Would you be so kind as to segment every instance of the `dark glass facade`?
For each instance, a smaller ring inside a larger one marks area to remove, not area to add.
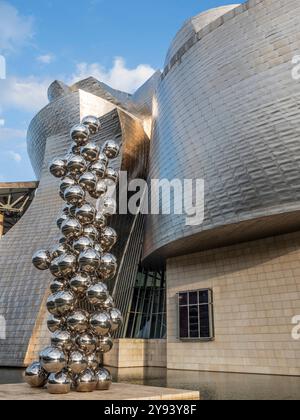
[[[129,314],[128,313],[127,324],[126,338],[149,339],[159,339],[166,338],[166,290],[165,271],[160,271],[154,272],[140,267],[139,270],[134,288],[132,302]]]

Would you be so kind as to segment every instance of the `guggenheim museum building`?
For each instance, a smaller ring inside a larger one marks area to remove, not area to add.
[[[300,342],[295,331],[295,318],[300,319],[300,84],[293,76],[293,59],[300,51],[300,0],[249,0],[248,2],[213,9],[187,20],[172,41],[163,68],[133,94],[118,91],[91,77],[70,86],[58,81],[52,83],[48,90],[49,104],[34,117],[28,129],[28,151],[38,182],[35,196],[25,214],[0,240],[0,316],[5,325],[5,332],[0,341],[0,366],[27,366],[49,342],[46,305],[51,279],[47,272],[39,272],[32,266],[31,258],[35,251],[48,247],[60,236],[55,223],[63,204],[58,194],[58,181],[48,173],[49,161],[66,153],[70,146],[70,128],[86,115],[95,115],[101,119],[102,129],[94,140],[100,145],[111,138],[121,145],[121,155],[113,164],[118,171],[127,171],[129,180],[143,179],[151,185],[151,180],[204,180],[204,218],[201,223],[188,225],[184,214],[121,214],[118,210],[111,223],[121,238],[115,251],[119,263],[118,274],[109,286],[116,302],[124,314],[124,324],[116,340],[114,350],[105,357],[105,365],[116,367],[158,367],[186,371],[209,371],[289,375],[300,375]]]

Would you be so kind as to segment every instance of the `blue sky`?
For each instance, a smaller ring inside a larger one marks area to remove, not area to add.
[[[46,92],[48,86],[55,78],[70,83],[87,76],[93,75],[116,88],[133,91],[147,79],[157,69],[163,67],[165,55],[172,39],[184,20],[205,10],[234,2],[219,0],[116,0],[112,1],[102,0],[16,0],[4,1],[0,0],[0,55],[4,56],[7,64],[6,79],[0,81],[0,182],[9,182],[35,179],[27,154],[26,145],[26,130],[30,121],[37,111],[47,103]]]

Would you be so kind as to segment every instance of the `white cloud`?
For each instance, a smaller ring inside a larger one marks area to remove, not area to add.
[[[50,79],[42,79],[32,76],[25,78],[19,78],[12,76],[1,82],[0,97],[0,101],[2,108],[6,111],[9,109],[16,109],[31,112],[36,112],[46,105],[48,101],[47,98],[47,90],[52,80]]]
[[[16,151],[11,150],[7,152],[8,156],[14,161],[18,163],[20,163],[22,160],[22,158],[20,154],[15,152]]]
[[[142,64],[138,65],[136,68],[130,69],[126,67],[126,63],[124,59],[120,57],[117,57],[114,62],[112,69],[107,69],[98,63],[89,64],[84,62],[77,65],[76,71],[71,78],[70,83],[71,84],[88,77],[92,76],[115,89],[124,91],[129,93],[133,93],[153,75],[155,71],[150,65]]]
[[[46,55],[42,55],[37,57],[37,61],[42,64],[51,64],[55,59],[54,55],[50,54],[44,54]]]
[[[5,1],[0,1],[0,50],[13,50],[16,48],[21,46],[32,38],[33,34],[33,18],[20,15],[17,9],[12,5]]]

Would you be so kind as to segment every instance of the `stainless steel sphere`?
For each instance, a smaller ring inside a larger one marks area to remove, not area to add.
[[[95,207],[90,204],[86,203],[87,204],[83,204],[80,208],[79,207],[76,211],[75,215],[78,220],[81,224],[82,225],[88,225],[93,224],[96,216],[96,211]]]
[[[83,118],[82,123],[84,125],[89,129],[90,134],[92,134],[93,135],[98,133],[101,128],[101,124],[99,118],[98,118],[94,116],[85,116],[87,117]]]
[[[113,228],[109,227],[107,227],[101,232],[100,243],[102,247],[105,252],[109,252],[117,242],[118,238],[118,236],[116,232]]]
[[[65,320],[56,316],[52,315],[51,314],[47,321],[47,325],[48,329],[51,333],[54,333],[64,327]]]
[[[117,206],[116,202],[114,199],[110,198],[105,198],[103,201],[103,203],[102,214],[107,217],[108,217],[112,216],[116,214]]]
[[[109,314],[105,312],[98,312],[91,316],[90,321],[90,325],[94,333],[99,336],[104,336],[110,332],[111,330],[112,324],[111,319]]]
[[[99,338],[98,345],[98,350],[99,350],[102,355],[111,351],[113,347],[113,341],[110,335],[106,335],[108,336],[101,337]]]
[[[82,146],[88,143],[90,134],[90,132],[87,126],[82,124],[77,124],[79,125],[75,125],[71,130],[70,134],[71,138],[77,145]]]
[[[112,325],[111,331],[114,332],[116,331],[122,326],[123,322],[123,317],[121,312],[119,309],[113,308],[114,309],[110,310],[110,314]]]
[[[53,294],[48,297],[46,305],[48,312],[52,315],[57,316],[59,315],[57,310],[56,307],[55,301],[57,294]]]
[[[99,368],[95,373],[97,381],[97,383],[96,390],[101,391],[109,390],[112,384],[112,377],[110,373],[107,369],[103,368]]]
[[[49,269],[51,262],[51,256],[49,251],[45,250],[40,250],[35,253],[32,259],[32,262],[35,267],[39,270],[43,271]]]
[[[65,353],[60,349],[55,347],[47,347],[47,348],[43,350],[40,354],[40,362],[43,369],[48,373],[57,373],[62,371],[66,366],[67,362]]]
[[[59,189],[62,194],[63,196],[65,192],[65,191],[69,188],[73,186],[77,185],[77,183],[74,178],[70,176],[65,176],[61,181]]]
[[[62,330],[58,330],[52,334],[51,341],[51,345],[60,349],[67,352],[71,350],[73,343],[71,335],[68,331]]]
[[[48,378],[48,375],[41,365],[40,362],[33,362],[26,370],[24,376],[25,382],[33,388],[39,388],[43,387],[46,383]]]
[[[76,271],[77,263],[77,259],[74,255],[70,254],[64,254],[58,258],[58,269],[59,271],[63,277],[67,277],[71,275]]]
[[[88,164],[87,163],[83,156],[79,155],[71,155],[68,160],[67,163],[67,172],[73,176],[77,176],[82,174],[85,172],[86,172]]]
[[[70,281],[70,287],[74,294],[80,298],[84,296],[85,296],[86,292],[91,285],[92,284],[90,276],[86,273],[78,273],[77,275],[73,277]]]
[[[102,304],[101,309],[105,311],[109,311],[115,307],[115,304],[113,298],[110,296],[108,296],[108,297],[104,303]]]
[[[55,279],[50,285],[50,289],[52,294],[55,294],[59,292],[64,291],[66,287],[66,283],[62,280],[64,279]]]
[[[76,311],[68,316],[67,321],[67,325],[70,331],[74,333],[80,334],[83,333],[87,331],[89,327],[89,315],[84,311]]]
[[[73,218],[68,218],[67,220],[62,223],[61,230],[62,233],[66,238],[71,239],[77,238],[81,235],[83,230],[81,225],[79,221],[77,219]]]
[[[98,252],[93,249],[88,249],[80,254],[78,261],[80,270],[83,272],[90,274],[93,273],[98,270],[100,263],[101,258]]]
[[[88,249],[93,248],[94,244],[94,243],[91,238],[84,236],[80,236],[73,244],[73,249],[76,255],[78,255],[82,252]]]
[[[120,152],[120,148],[118,144],[113,140],[109,140],[104,144],[102,152],[106,155],[108,159],[116,159],[118,156]]]
[[[69,205],[65,203],[62,208],[62,213],[67,214],[65,215],[70,216],[70,207]]]
[[[94,225],[88,225],[83,227],[83,236],[86,236],[93,240],[95,242],[97,241],[99,237],[99,233],[97,229]]]
[[[76,305],[76,300],[75,296],[72,292],[68,291],[64,291],[59,293],[55,295],[55,301],[56,313],[60,316],[65,316],[74,311],[75,303]]]
[[[94,143],[90,142],[81,148],[81,154],[86,161],[87,162],[95,162],[98,160],[100,153],[100,148]]]
[[[69,215],[68,217],[65,213],[61,213],[58,218],[56,224],[57,222],[57,226],[60,230],[61,228],[61,227],[64,221],[65,222],[67,219],[68,221]]]
[[[89,288],[86,293],[87,298],[89,302],[89,303],[97,307],[104,303],[107,299],[109,294],[107,286],[103,283],[96,283]]]
[[[83,352],[79,351],[73,351],[72,353],[71,351],[69,358],[68,367],[72,372],[73,374],[78,375],[80,374],[88,368],[88,359]]]
[[[94,248],[100,255],[103,254],[103,249],[100,244],[96,243],[94,244]]]
[[[61,256],[60,256],[51,261],[50,268],[50,270],[51,274],[57,278],[62,279],[63,277],[63,276],[59,268],[59,263]]]
[[[57,178],[61,178],[65,176],[67,172],[67,168],[66,161],[63,159],[56,158],[51,162],[49,166],[49,170],[52,175]]]
[[[71,205],[77,206],[77,207],[83,204],[84,201],[86,196],[85,191],[78,185],[77,185],[67,188],[64,194],[64,198],[67,203]]]
[[[112,168],[107,168],[105,175],[105,178],[115,184],[117,184],[119,180],[119,172],[118,172]]]
[[[106,167],[108,167],[102,163],[98,160],[98,161],[92,163],[89,167],[89,171],[94,174],[97,178],[97,180],[99,180],[104,179],[106,171]]]
[[[64,372],[54,373],[49,376],[47,385],[47,389],[50,394],[59,395],[64,395],[70,393],[72,384],[72,380],[68,372],[66,371],[62,371]]]
[[[116,258],[111,254],[107,253],[102,255],[100,265],[100,270],[99,270],[104,279],[108,280],[115,276],[118,267]]]
[[[89,193],[94,191],[96,187],[97,182],[97,178],[95,174],[92,172],[84,172],[79,179],[79,185],[84,189],[89,192]]]
[[[96,353],[93,353],[87,357],[88,363],[88,367],[94,371],[98,369],[99,368],[100,360],[100,359]]]
[[[109,160],[105,154],[101,152],[99,156],[98,161],[99,162],[105,166],[105,168],[107,168],[109,161]]]
[[[79,348],[82,351],[86,354],[88,355],[93,353],[96,349],[98,344],[97,341],[96,337],[92,334],[88,333],[85,333],[78,336],[77,336],[76,340],[76,344]]]
[[[71,155],[80,155],[81,146],[78,145],[74,142],[73,142],[70,147],[67,154],[70,156]]]
[[[100,198],[106,194],[108,189],[107,185],[108,184],[104,181],[101,180],[97,182],[94,189],[90,191],[89,192],[90,196],[95,199],[99,199]]]
[[[62,255],[67,253],[71,251],[70,246],[65,243],[59,243],[59,244],[54,246],[51,250],[50,252],[51,256],[52,261],[53,260],[60,257]]]
[[[75,388],[77,392],[92,392],[96,390],[97,383],[97,379],[94,373],[91,369],[87,369],[75,378]]]
[[[105,216],[100,212],[97,212],[95,219],[94,224],[98,230],[103,230],[107,225],[107,220]]]

